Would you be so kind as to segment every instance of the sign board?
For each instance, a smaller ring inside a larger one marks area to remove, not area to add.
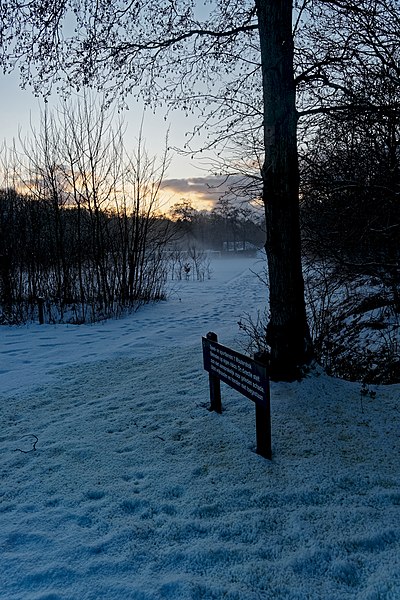
[[[203,347],[203,355],[204,369],[216,377],[254,402],[259,403],[266,404],[269,389],[267,373],[267,367],[247,356],[239,353],[219,343],[203,337],[202,339]]]
[[[209,374],[211,411],[222,412],[220,386],[221,381],[256,403],[256,420],[257,452],[267,458],[271,458],[270,404],[269,382],[267,364],[231,349],[219,343],[216,334],[210,333],[202,339],[204,368]]]

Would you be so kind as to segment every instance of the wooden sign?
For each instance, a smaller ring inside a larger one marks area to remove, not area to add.
[[[256,409],[256,425],[257,453],[269,459],[272,457],[271,442],[270,405],[269,383],[267,363],[260,358],[252,358],[229,348],[219,343],[216,333],[208,333],[206,337],[202,337],[204,369],[209,373],[210,393],[210,410],[222,413],[220,385],[220,380],[254,402]]]

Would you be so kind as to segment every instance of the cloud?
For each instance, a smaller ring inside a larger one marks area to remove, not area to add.
[[[168,179],[163,182],[162,188],[164,192],[170,193],[173,198],[169,201],[173,204],[183,199],[191,201],[195,208],[203,208],[208,210],[212,209],[220,198],[227,195],[232,195],[232,188],[239,190],[254,183],[252,179],[248,177],[238,176],[217,176],[211,175],[204,177],[195,177],[179,179]],[[241,196],[240,192],[236,195],[236,199]]]
[[[210,176],[205,177],[196,177],[181,179],[168,179],[163,182],[163,188],[171,189],[173,191],[177,194],[182,194],[182,195],[194,193],[208,198],[209,197],[213,198],[222,196],[226,188],[226,177]]]

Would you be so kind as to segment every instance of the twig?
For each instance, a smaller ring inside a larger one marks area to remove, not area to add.
[[[26,451],[19,448],[16,448],[15,451],[19,451],[23,453],[28,453],[34,451],[36,451],[36,445],[38,442],[38,438],[36,435],[32,434],[28,434],[24,436],[21,437],[34,437],[35,439],[34,443],[33,441],[33,446],[31,450]]]

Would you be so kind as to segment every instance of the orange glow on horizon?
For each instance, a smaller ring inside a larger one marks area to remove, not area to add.
[[[215,200],[208,198],[203,194],[193,192],[183,194],[179,194],[168,188],[164,188],[160,200],[160,207],[165,213],[169,213],[174,205],[184,202],[189,202],[196,211],[211,211],[215,205]],[[164,192],[168,191],[168,193]]]

